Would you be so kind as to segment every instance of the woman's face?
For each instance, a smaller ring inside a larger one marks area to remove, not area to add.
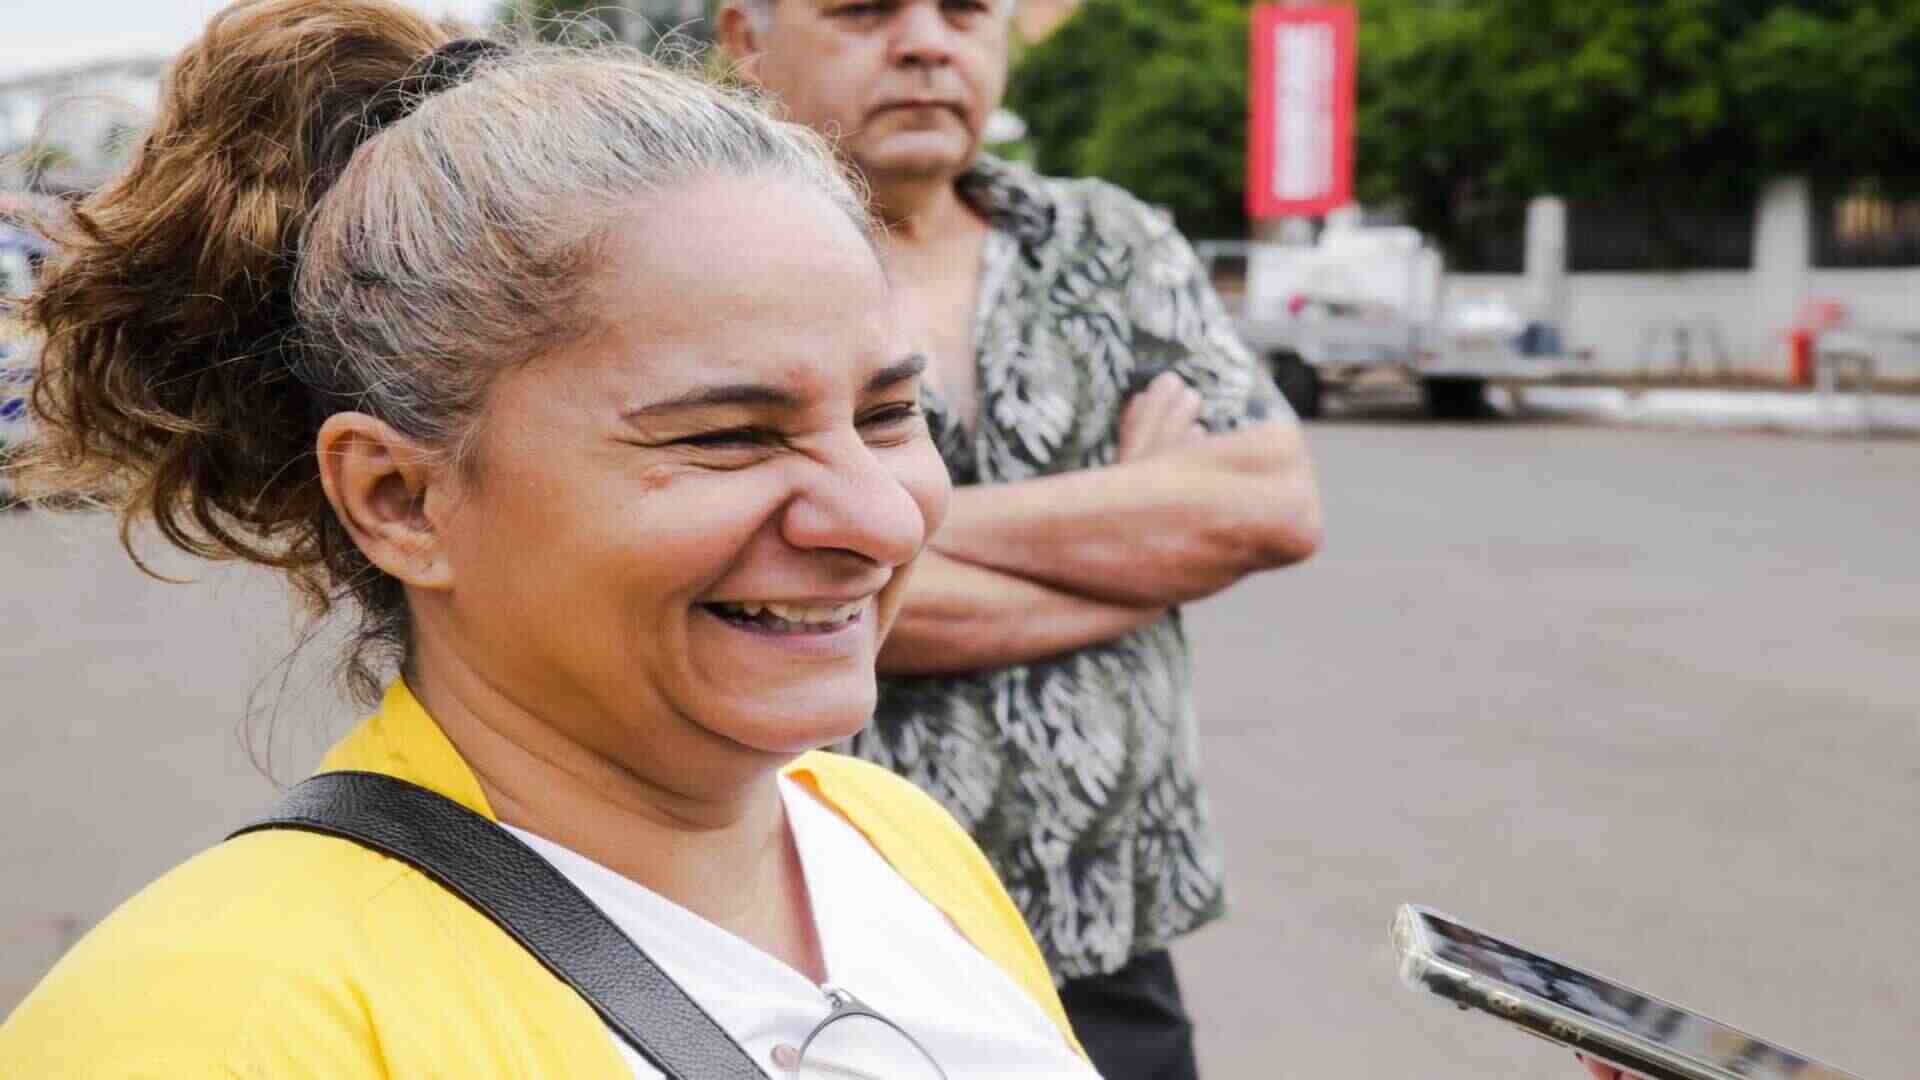
[[[611,231],[593,304],[595,327],[581,342],[503,376],[491,392],[472,467],[444,535],[453,582],[440,607],[446,633],[464,665],[524,709],[632,770],[667,768],[691,784],[767,767],[860,730],[874,710],[876,653],[901,604],[907,570],[943,517],[950,485],[917,407],[923,361],[897,347],[887,287],[875,256],[853,224],[822,197],[786,180],[718,178],[652,199]]]

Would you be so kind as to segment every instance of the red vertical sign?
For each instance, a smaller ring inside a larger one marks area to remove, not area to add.
[[[1350,202],[1352,198],[1357,16],[1352,6],[1303,7],[1263,4],[1253,10],[1247,211],[1252,219],[1323,215]]]

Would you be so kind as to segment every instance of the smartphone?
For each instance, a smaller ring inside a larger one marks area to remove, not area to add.
[[[1686,1009],[1500,939],[1424,907],[1405,904],[1398,912],[1391,931],[1406,986],[1436,994],[1462,1009],[1477,1010],[1540,1037],[1650,1080],[1862,1080],[1854,1074],[1823,1064]]]

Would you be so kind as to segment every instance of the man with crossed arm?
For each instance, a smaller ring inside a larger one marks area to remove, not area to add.
[[[881,657],[882,691],[876,721],[850,748],[919,782],[972,830],[1031,924],[1094,1063],[1110,1078],[1195,1076],[1192,1038],[1166,946],[1223,912],[1222,854],[1199,783],[1191,663],[1178,609],[1256,572],[1304,561],[1320,543],[1318,495],[1298,424],[1230,326],[1190,247],[1162,215],[1106,183],[1049,179],[979,154],[981,130],[1006,89],[1010,0],[727,0],[718,15],[717,34],[743,76],[778,95],[795,118],[831,136],[870,185],[906,334],[931,360],[926,418],[957,485],[949,520],[918,564],[904,610]]]

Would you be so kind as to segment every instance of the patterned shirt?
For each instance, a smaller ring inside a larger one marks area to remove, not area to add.
[[[973,832],[1028,920],[1057,979],[1109,973],[1222,914],[1224,904],[1222,855],[1201,789],[1189,649],[1177,611],[1121,637],[1035,663],[950,677],[883,679],[876,720],[851,745],[852,752],[892,768],[934,795]],[[1204,399],[1202,423],[1215,433],[1290,413],[1269,379],[1238,340],[1194,253],[1166,217],[1109,184],[1042,178],[1018,166],[985,158],[958,182],[959,193],[992,225],[974,333],[980,410],[974,431],[964,430],[933,389],[924,401],[932,433],[957,485],[1011,483],[1115,462],[1120,415],[1131,396],[1164,370],[1177,371]]]

